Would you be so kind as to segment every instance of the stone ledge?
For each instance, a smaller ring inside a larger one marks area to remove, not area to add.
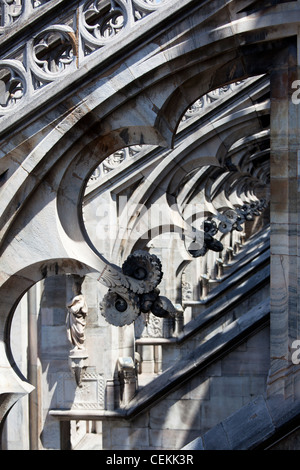
[[[99,421],[109,419],[109,420],[118,419],[122,419],[126,418],[126,412],[120,409],[114,411],[104,410],[83,410],[73,409],[75,410],[67,409],[53,409],[49,411],[50,415],[56,418],[61,421],[80,420],[95,420]]]
[[[205,326],[209,323],[217,319],[226,310],[233,307],[237,303],[245,298],[245,294],[248,294],[257,289],[263,284],[269,280],[270,272],[270,267],[266,266],[254,275],[245,281],[244,281],[242,290],[234,294],[230,291],[229,295],[227,294],[223,295],[221,299],[214,304],[185,325],[183,331],[177,337],[167,338],[159,338],[143,337],[136,340],[136,345],[167,345],[173,343],[180,344],[199,332],[199,329]],[[252,263],[245,263],[238,274],[238,281],[242,281],[243,277],[248,276],[251,271],[258,268],[262,264],[263,266],[271,254],[268,248]],[[201,304],[205,301],[191,301],[184,304],[189,306]],[[217,291],[216,294],[217,297],[221,292]],[[227,284],[224,289],[228,288]]]
[[[187,381],[197,373],[215,360],[223,356],[264,325],[269,321],[269,298],[230,324],[205,343],[201,345],[189,354],[186,358],[182,359],[140,390],[127,406],[113,411],[99,410],[50,410],[50,415],[60,420],[78,420],[131,419],[144,412],[167,395],[177,387]]]
[[[280,395],[269,397],[260,395],[251,402],[244,406],[210,430],[197,438],[183,448],[183,450],[245,450],[264,449],[269,446],[287,432],[288,427],[293,428],[299,426],[300,416],[300,400],[286,399]]]
[[[230,291],[229,296],[225,295],[217,302],[209,308],[206,309],[203,313],[199,315],[184,326],[184,330],[178,338],[178,342],[182,342],[198,332],[200,328],[219,317],[226,310],[241,300],[243,300],[247,294],[257,288],[268,280],[270,275],[270,267],[267,266],[248,280],[244,282],[243,289],[234,294]]]
[[[196,318],[187,323],[184,327],[183,332],[176,337],[167,338],[143,337],[136,339],[135,344],[138,345],[161,345],[180,344],[198,333],[200,329],[217,319],[224,311],[234,307],[238,302],[244,299],[246,294],[250,293],[258,288],[269,279],[270,273],[270,268],[267,266],[254,276],[244,283],[244,288],[242,291],[235,295],[230,294],[228,300],[225,296],[218,302],[211,307],[206,309],[203,314],[199,314]]]
[[[175,365],[171,367],[143,388],[131,401],[127,407],[127,414],[129,418],[137,415],[144,411],[190,378],[211,363],[224,355],[242,342],[247,337],[252,334],[268,322],[270,309],[269,304],[269,298],[250,310],[244,315],[225,327],[223,331],[216,334],[209,340],[194,350],[185,358],[178,361]]]
[[[224,291],[234,286],[239,282],[241,282],[244,277],[249,276],[249,274],[253,269],[257,268],[262,264],[266,263],[270,256],[270,249],[265,247],[263,252],[257,256],[257,254],[245,258],[244,262],[237,262],[237,266],[235,272],[226,277],[219,286],[215,287],[207,296],[205,299],[198,301],[183,301],[184,306],[203,305],[207,304],[212,301],[215,297],[224,293]]]

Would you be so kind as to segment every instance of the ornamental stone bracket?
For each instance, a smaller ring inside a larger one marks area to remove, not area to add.
[[[139,290],[137,291],[133,282],[129,288],[121,285],[110,288],[100,303],[100,310],[102,315],[109,324],[116,326],[122,326],[131,324],[138,318],[141,313],[147,313],[151,312],[156,316],[162,318],[174,317],[179,309],[166,297],[160,295],[160,291],[157,287],[161,280],[163,275],[161,262],[157,256],[142,250],[138,250],[131,254],[123,264],[122,268],[122,272],[126,277],[134,279],[138,281]]]
[[[69,358],[69,366],[75,377],[75,380],[78,387],[82,387],[82,378],[87,368],[87,363],[88,355],[86,352],[79,350],[70,353]]]
[[[186,243],[187,250],[191,256],[195,258],[205,256],[209,250],[216,252],[221,252],[224,248],[223,244],[214,237],[218,234],[223,235],[235,230],[239,232],[243,232],[243,224],[247,221],[251,221],[262,213],[267,206],[267,202],[263,199],[250,203],[244,203],[244,205],[240,207],[236,207],[235,210],[231,209],[228,209],[222,214],[215,217],[220,222],[218,223],[211,217],[203,221],[203,232],[191,228],[191,232],[186,239],[190,243]]]

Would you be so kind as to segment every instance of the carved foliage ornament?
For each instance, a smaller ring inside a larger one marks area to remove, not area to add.
[[[203,226],[204,230],[203,234],[196,231],[195,237],[194,241],[190,244],[188,248],[188,252],[194,257],[202,257],[210,250],[217,252],[221,252],[223,250],[223,246],[221,242],[214,238],[214,236],[218,231],[217,223],[213,220],[208,220],[208,219],[204,221]]]
[[[215,239],[214,237],[218,232],[225,234],[233,230],[241,232],[243,229],[242,224],[246,221],[250,221],[254,219],[254,217],[259,216],[263,210],[267,207],[267,203],[264,199],[260,199],[259,201],[243,204],[243,206],[238,207],[234,210],[232,209],[228,209],[222,214],[221,219],[222,219],[218,226],[214,220],[205,220],[203,225],[204,233],[200,235],[199,231],[196,231],[194,241],[188,246],[188,252],[194,257],[200,257],[205,256],[209,249],[210,250],[220,253],[223,249],[223,245],[220,241]]]
[[[143,288],[143,293],[148,293],[152,291],[161,281],[163,275],[161,262],[157,256],[146,252],[141,250],[139,250],[130,255],[124,263],[122,267],[122,270],[125,275],[132,277],[142,282]]]
[[[135,293],[130,289],[123,286],[110,288],[100,304],[100,310],[107,322],[115,326],[121,326],[128,325],[134,322],[142,312],[147,313],[151,311],[156,317],[166,317],[175,315],[177,311],[170,300],[163,296],[159,295],[160,291],[156,287],[161,281],[163,275],[161,263],[157,256],[141,250],[138,250],[129,256],[122,266],[122,271],[124,275],[139,281],[140,288],[139,293]]]
[[[116,326],[122,326],[130,324],[136,320],[140,313],[139,296],[130,291],[125,288],[116,288],[112,289],[109,289],[107,293],[100,304],[100,309],[101,313],[109,324]]]
[[[260,199],[259,201],[248,203],[242,204],[244,205],[240,207],[236,210],[239,216],[239,220],[241,220],[246,221],[252,221],[253,220],[255,216],[259,216],[263,210],[267,207],[267,203],[264,199]],[[239,225],[241,222],[239,221]]]

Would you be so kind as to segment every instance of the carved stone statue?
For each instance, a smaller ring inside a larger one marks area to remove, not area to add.
[[[74,347],[73,351],[80,350],[84,350],[86,319],[88,311],[87,305],[84,296],[79,292],[67,305],[68,312],[66,321],[68,338],[70,342]]]

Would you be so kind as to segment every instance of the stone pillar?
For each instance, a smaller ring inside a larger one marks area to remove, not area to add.
[[[118,346],[118,350],[122,357],[134,357],[135,349],[134,323],[130,325],[126,325],[118,328],[119,342]]]
[[[114,380],[112,379],[106,381],[106,407],[105,405],[106,410],[110,410],[110,411],[115,409],[115,393]]]
[[[38,353],[38,305],[40,302],[40,298],[37,294],[39,290],[37,285],[34,285],[28,292],[27,298],[28,318],[28,381],[35,387],[29,396],[29,420],[30,424],[29,429],[29,434],[30,450],[40,450],[42,447],[40,440],[42,429],[42,412],[41,408],[42,378],[42,368]]]
[[[224,272],[223,266],[224,262],[223,262],[222,258],[217,258],[216,262],[217,266],[217,278],[220,279],[223,275],[223,270]]]
[[[290,46],[285,52],[284,56],[279,58],[277,66],[275,65],[270,77],[271,83],[271,156],[270,160],[271,182],[271,315],[270,354],[271,362],[268,380],[267,391],[269,395],[280,395],[286,398],[291,397],[300,398],[296,385],[297,376],[300,367],[292,362],[293,342],[300,339],[299,270],[300,226],[299,228],[300,206],[299,180],[300,172],[300,104],[296,104],[294,99],[295,87],[295,81],[300,79],[296,47]]]
[[[246,240],[246,234],[247,233],[244,232],[240,233],[240,242],[243,246],[245,244]]]
[[[183,331],[184,327],[184,312],[183,308],[182,311],[180,311],[176,314],[175,319],[175,324],[174,335],[175,337],[180,335]]]
[[[71,422],[69,421],[61,421],[60,424],[60,450],[72,450],[71,439]]]
[[[131,357],[123,357],[119,359],[119,373],[122,399],[121,400],[123,406],[126,406],[135,395],[137,388],[137,381],[135,363]]]
[[[204,274],[202,275],[201,276],[201,289],[202,287],[201,294],[201,299],[205,299],[207,296],[209,292],[209,279],[210,279],[208,275]]]
[[[154,373],[158,374],[162,372],[162,345],[160,344],[156,344],[158,345],[154,345]]]
[[[227,249],[228,260],[228,264],[232,262],[234,258],[234,250],[232,246],[229,246]]]
[[[164,318],[163,317],[162,322],[163,338],[169,338],[173,336],[174,326],[174,322],[173,318]]]

